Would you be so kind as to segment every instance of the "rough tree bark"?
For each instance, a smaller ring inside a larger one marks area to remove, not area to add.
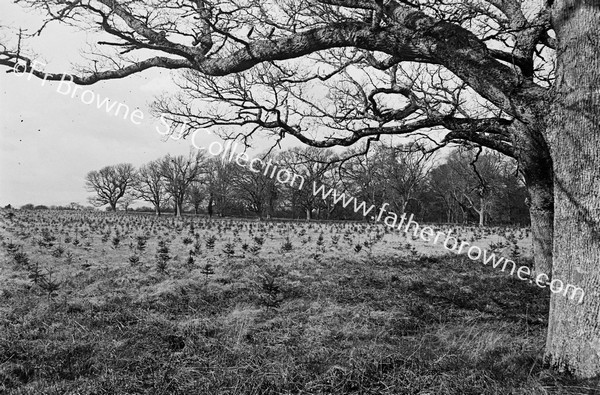
[[[546,360],[552,367],[588,378],[600,375],[600,249],[600,3],[596,0],[555,0],[553,7],[553,23],[558,40],[556,81],[548,131],[555,175],[554,193],[555,203],[553,276],[565,283],[577,284],[588,292],[581,304],[576,304],[559,293],[551,296],[550,316],[546,349]]]
[[[543,136],[545,122],[543,116],[543,108],[548,108],[541,102],[538,106],[538,115],[536,124],[533,128],[526,125],[518,124],[513,132],[515,155],[524,177],[526,186],[530,197],[529,205],[535,274],[544,273],[551,277],[552,271],[553,228],[554,212],[553,183],[552,161],[549,148]]]
[[[551,277],[552,273],[553,227],[554,214],[553,199],[553,186],[551,179],[543,178],[528,181],[527,187],[530,197],[530,215],[532,242],[534,262],[534,275],[540,273],[544,273]],[[551,167],[547,170],[551,171]]]

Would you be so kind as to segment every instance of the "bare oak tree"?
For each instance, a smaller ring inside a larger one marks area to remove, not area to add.
[[[206,175],[205,180],[208,196],[208,205],[207,209],[209,216],[212,217],[215,207],[219,216],[223,216],[232,205],[234,198],[234,186],[232,182],[235,176],[241,170],[237,164],[228,161],[221,157],[213,157],[208,159],[205,165]]]
[[[136,174],[135,182],[134,186],[136,197],[152,204],[155,210],[156,216],[160,216],[162,207],[163,207],[167,200],[166,195],[166,186],[161,171],[161,162],[158,160],[154,160],[140,167]]]
[[[386,193],[386,199],[396,211],[401,213],[405,212],[409,203],[414,200],[419,192],[424,189],[431,164],[429,161],[429,156],[416,144],[406,144],[408,145],[388,146],[382,148],[379,154],[380,158],[381,178],[384,182]]]
[[[134,180],[135,168],[130,164],[120,164],[112,166],[107,166],[97,171],[91,171],[86,176],[86,186],[89,192],[94,192],[95,196],[90,198],[90,203],[96,206],[102,206],[108,204],[112,211],[116,211],[117,204],[122,197],[129,191]]]
[[[295,147],[281,153],[277,159],[278,163],[285,167],[294,174],[303,177],[306,187],[302,189],[291,187],[286,188],[286,192],[293,208],[298,207],[304,211],[306,220],[312,219],[323,211],[327,210],[327,206],[329,202],[324,202],[323,199],[313,193],[313,184],[318,188],[322,184],[327,184],[330,178],[330,173],[335,167],[333,163],[337,158],[331,150],[321,150],[310,147]]]
[[[194,153],[192,152],[186,156],[182,155],[176,156],[167,155],[160,161],[160,174],[165,183],[165,189],[173,201],[175,208],[175,215],[178,217],[182,216],[185,200],[191,186],[200,181],[203,173],[203,166],[205,159],[201,152]]]
[[[479,219],[479,226],[485,226],[490,210],[502,190],[506,189],[506,161],[497,154],[480,150],[463,150],[452,152],[445,165],[449,171],[443,175],[449,180],[447,180],[449,195],[462,209],[474,211]]]
[[[277,201],[279,197],[279,187],[275,179],[265,174],[265,169],[258,167],[253,167],[253,169],[237,169],[230,182],[238,199],[247,210],[256,214],[261,219],[265,217],[269,218],[273,215]],[[273,159],[273,156],[263,155],[263,160]]]
[[[206,189],[201,182],[197,182],[192,184],[187,194],[187,201],[190,203],[194,210],[194,214],[197,215],[199,214],[201,204],[204,200],[206,196]]]

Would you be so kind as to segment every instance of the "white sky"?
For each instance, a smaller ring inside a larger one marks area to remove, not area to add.
[[[84,178],[87,172],[113,164],[127,162],[137,166],[167,154],[187,154],[192,146],[190,140],[167,140],[155,130],[161,124],[150,116],[149,106],[155,96],[172,87],[171,79],[175,72],[154,69],[119,80],[106,81],[80,88],[74,98],[58,92],[59,82],[47,82],[44,86],[42,80],[32,77],[29,81],[26,75],[5,74],[6,68],[0,68],[0,206],[11,204],[17,207],[27,203],[51,205],[63,205],[74,202],[88,205]],[[29,47],[40,56],[36,58],[46,63],[47,72],[71,71],[73,64],[85,64],[78,52],[86,47],[86,41],[95,37],[60,24],[55,23],[48,26],[41,36],[28,40]],[[14,42],[15,28],[38,29],[42,21],[41,16],[5,0],[0,2],[0,42]],[[139,125],[97,108],[94,103],[88,105],[81,101],[81,93],[89,89],[88,97],[110,100],[127,105],[131,111],[138,109],[144,114],[144,121]],[[200,133],[197,142],[206,146],[217,137]],[[286,138],[282,144],[283,148],[299,144],[296,139]],[[263,150],[258,146],[255,152]]]
[[[76,202],[87,204],[84,178],[87,172],[111,164],[129,162],[137,166],[167,154],[187,154],[191,146],[191,141],[166,140],[155,129],[164,130],[163,126],[151,116],[148,105],[154,97],[170,86],[171,72],[164,70],[152,70],[124,79],[103,82],[79,89],[91,90],[96,97],[126,104],[132,111],[137,108],[144,113],[144,119],[139,126],[130,121],[98,109],[95,104],[83,104],[79,92],[74,98],[58,93],[59,82],[48,82],[42,87],[42,80],[33,77],[28,81],[26,75],[5,74],[6,68],[0,68],[0,206],[10,204],[18,206],[28,203],[49,205]],[[47,65],[48,72],[59,72],[70,69],[70,64],[82,63],[78,51],[85,47],[85,34],[54,23],[40,37],[30,41],[30,46]],[[21,7],[3,0],[0,4],[0,25],[13,27],[38,27],[41,19],[37,16],[25,13]],[[217,137],[206,136],[206,140],[199,138],[196,143],[203,144]]]
[[[67,204],[74,201],[86,204],[87,193],[84,187],[84,177],[87,172],[113,163],[128,162],[138,165],[168,153],[185,153],[188,149],[187,143],[171,141],[163,142],[151,123],[147,104],[168,78],[169,73],[153,71],[126,80],[101,83],[88,87],[96,95],[127,104],[131,109],[140,108],[145,114],[145,125],[136,126],[131,122],[99,110],[91,105],[84,104],[78,96],[71,98],[57,92],[58,82],[48,82],[44,87],[41,80],[13,74],[6,74],[3,69],[0,73],[0,205],[10,204],[19,206],[25,203],[42,204]],[[32,40],[31,47],[47,62],[49,71],[61,71],[79,57],[76,48],[82,48],[86,40],[81,33],[75,34],[68,29],[54,24],[39,38]],[[5,26],[34,26],[39,19],[25,14],[20,7],[3,1],[0,5],[0,23]]]

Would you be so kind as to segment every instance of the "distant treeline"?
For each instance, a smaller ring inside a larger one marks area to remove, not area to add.
[[[21,206],[20,207],[21,210],[95,210],[95,207],[91,206],[84,206],[80,204],[76,203],[72,203],[68,205],[64,206],[60,205],[49,205],[51,206],[43,205],[35,205],[31,203],[28,203]],[[12,207],[10,204],[4,207],[6,209],[11,209]]]
[[[264,164],[271,163],[303,178],[305,187],[285,185],[261,171],[252,171],[229,158],[193,152],[186,156],[165,156],[136,168],[130,164],[117,164],[87,173],[86,185],[89,192],[94,193],[89,202],[97,208],[106,205],[109,210],[130,210],[135,205],[146,204],[134,211],[151,211],[158,215],[169,213],[180,215],[187,213],[242,217],[347,220],[369,220],[349,207],[345,208],[333,203],[331,197],[325,200],[313,194],[313,185],[324,185],[375,207],[388,203],[388,209],[397,213],[410,212],[420,221],[441,223],[518,224],[525,225],[529,223],[526,189],[514,161],[492,152],[477,150],[456,150],[441,160],[433,160],[423,147],[415,144],[395,146],[380,144],[372,147],[367,154],[362,154],[363,146],[346,152],[341,157],[333,151],[311,147],[295,147],[284,151],[255,156]]]

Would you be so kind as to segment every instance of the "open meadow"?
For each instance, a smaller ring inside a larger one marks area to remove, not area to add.
[[[512,277],[507,274],[399,232],[391,232],[381,224],[259,221],[190,217],[178,218],[77,211],[2,211],[0,283],[0,392],[10,394],[417,394],[543,394],[557,383],[545,376],[541,360],[547,322],[549,292]],[[454,227],[456,236],[526,265],[531,243],[529,229]]]

